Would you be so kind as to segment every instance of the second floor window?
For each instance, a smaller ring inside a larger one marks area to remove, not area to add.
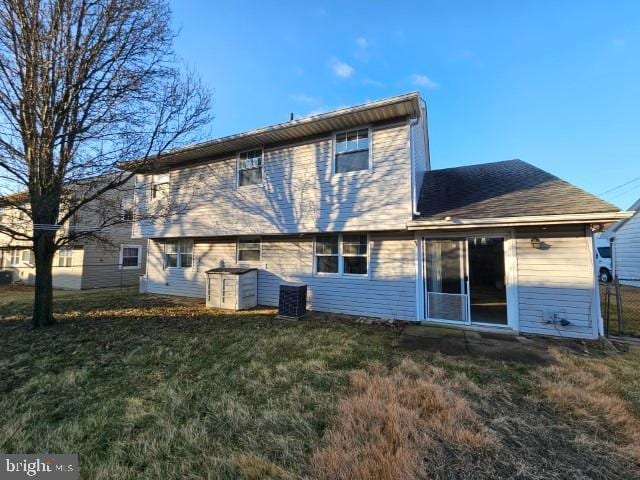
[[[71,267],[73,258],[73,250],[70,248],[60,248],[58,255],[58,267]]]
[[[169,241],[165,243],[165,268],[191,268],[193,264],[193,240],[175,240],[173,241]]]
[[[335,146],[334,173],[343,173],[362,170],[368,170],[370,166],[370,133],[368,128],[358,129],[337,133],[335,137]]]
[[[130,203],[123,200],[121,200],[120,211],[120,217],[122,221],[129,222],[134,220],[134,211],[133,207]]]
[[[261,184],[262,182],[263,153],[262,149],[251,150],[250,151],[239,153],[237,166],[238,170],[238,186]]]
[[[167,173],[165,174],[157,174],[153,176],[151,187],[150,196],[151,201],[164,200],[168,199],[170,186],[169,179],[169,174]]]

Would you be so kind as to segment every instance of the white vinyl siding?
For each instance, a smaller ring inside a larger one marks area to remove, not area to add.
[[[615,272],[618,277],[622,279],[622,283],[640,287],[640,255],[640,214],[636,214],[623,225],[614,235],[614,250]]]
[[[296,237],[271,237],[262,239],[262,259],[258,273],[258,304],[268,306],[277,306],[279,285],[284,282],[302,282],[308,284],[309,308],[313,310],[383,318],[414,320],[416,315],[415,259],[416,251],[413,233],[371,233],[370,238],[369,276],[324,276],[314,275],[314,236]],[[147,285],[149,293],[170,294],[205,298],[206,270],[221,266],[233,266],[236,255],[236,240],[196,240],[194,247],[194,269],[162,269],[162,241],[150,241],[149,248],[148,280]]]
[[[173,169],[171,173],[171,200],[177,204],[185,206],[185,211],[171,218],[161,218],[134,224],[135,236],[156,238],[236,236],[311,233],[322,231],[327,232],[390,230],[404,229],[411,218],[411,164],[409,158],[409,127],[405,120],[399,123],[373,127],[371,133],[372,170],[361,175],[332,175],[332,136],[275,148],[265,148],[261,185],[237,189],[237,160],[236,155],[206,163]],[[138,175],[137,205],[145,209],[150,176]]]
[[[595,336],[598,319],[593,309],[594,291],[594,269],[590,244],[592,238],[586,235],[583,227],[550,228],[545,230],[535,229],[526,229],[516,230],[519,313],[520,331],[547,335],[591,338]],[[564,314],[571,324],[567,326],[547,322],[544,311]],[[538,237],[542,242],[542,247],[538,249],[532,247],[531,237]]]

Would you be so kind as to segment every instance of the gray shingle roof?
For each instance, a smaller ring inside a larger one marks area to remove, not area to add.
[[[450,217],[469,219],[539,215],[594,213],[619,212],[617,207],[541,169],[521,160],[509,160],[505,161],[429,171],[425,174],[418,205],[419,218],[438,220]]]

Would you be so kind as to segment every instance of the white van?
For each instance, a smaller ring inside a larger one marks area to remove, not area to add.
[[[611,247],[608,239],[596,239],[596,271],[601,282],[609,282],[612,278],[612,262]]]

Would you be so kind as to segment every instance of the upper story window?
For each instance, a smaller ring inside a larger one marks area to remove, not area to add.
[[[168,199],[170,188],[170,175],[167,173],[163,174],[154,174],[152,179],[150,195],[150,200],[155,201],[164,199]]]
[[[120,211],[120,217],[122,221],[129,222],[134,220],[134,211],[133,207],[131,203],[123,200],[121,200]]]
[[[361,128],[335,134],[335,146],[334,173],[343,173],[355,171],[366,170],[370,168],[370,128]]]
[[[237,249],[237,262],[261,261],[261,238],[245,238],[238,240]]]
[[[175,240],[165,242],[165,268],[191,268],[193,264],[193,240]]]
[[[238,174],[238,186],[254,185],[262,183],[263,151],[262,149],[250,150],[252,151],[241,152],[238,156],[237,164]]]
[[[315,243],[315,272],[322,274],[359,275],[366,276],[368,273],[368,241],[367,234],[317,235]]]
[[[58,267],[71,267],[73,258],[73,249],[68,247],[64,247],[59,250],[58,255]]]

